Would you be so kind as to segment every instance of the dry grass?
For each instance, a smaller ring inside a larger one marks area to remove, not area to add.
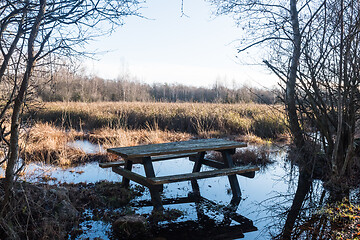
[[[10,211],[4,211],[0,219],[0,239],[66,239],[68,230],[75,225],[79,218],[79,213],[70,203],[67,196],[60,194],[54,189],[50,189],[44,186],[31,184],[24,182],[17,182],[14,187],[12,199],[14,201],[5,207],[12,210]],[[4,195],[3,185],[3,181],[0,182],[0,193]]]
[[[254,104],[221,104],[199,103],[151,103],[135,102],[129,103],[123,102],[79,103],[69,102],[71,103],[59,102],[55,103],[45,103],[43,109],[35,109],[32,114],[37,123],[30,129],[21,145],[23,150],[21,156],[27,161],[39,161],[61,165],[67,165],[89,161],[112,161],[111,156],[104,153],[94,154],[87,154],[82,150],[69,146],[68,143],[79,139],[86,139],[93,143],[102,145],[106,148],[188,140],[193,136],[200,138],[222,137],[232,135],[243,141],[261,144],[268,143],[264,138],[271,139],[286,134],[286,126],[281,106],[273,106]],[[238,137],[240,133],[244,137]]]
[[[252,133],[248,133],[244,135],[242,135],[235,140],[239,140],[244,142],[256,144],[261,145],[267,144],[271,141],[267,140],[266,140],[257,136]]]
[[[69,146],[69,142],[75,141],[77,139],[87,139],[92,142],[98,144],[102,144],[104,148],[124,146],[132,146],[142,144],[160,143],[167,142],[188,140],[191,135],[186,133],[177,133],[169,131],[162,131],[158,129],[142,130],[115,129],[107,128],[97,129],[90,133],[79,132],[72,129],[65,131],[65,130],[47,123],[36,123],[25,135],[22,139],[21,146],[22,151],[20,156],[28,162],[38,161],[63,166],[91,161],[109,161],[113,160],[110,155],[103,152],[92,154],[88,154],[82,150],[74,147]]]
[[[22,158],[26,161],[39,161],[47,163],[54,163],[60,165],[68,165],[72,163],[77,162],[86,156],[85,152],[79,149],[69,147],[68,142],[72,141],[80,135],[81,133],[74,131],[75,130],[66,131],[63,129],[57,128],[50,124],[46,123],[37,123],[29,130],[21,140],[20,145],[22,150],[21,154]]]
[[[199,103],[169,103],[117,102],[83,103],[73,102],[66,103],[61,102],[45,103],[44,109],[34,109],[32,113],[35,119],[44,122],[50,122],[62,127],[91,130],[104,127],[115,128],[138,129],[142,130],[156,127],[162,130],[168,130],[180,132],[185,132],[202,136],[215,135],[242,134],[251,133],[262,138],[275,138],[279,135],[284,134],[287,130],[285,118],[282,106],[273,106],[257,104],[221,104]]]

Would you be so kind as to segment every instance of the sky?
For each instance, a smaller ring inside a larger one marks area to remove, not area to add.
[[[260,61],[252,60],[257,53],[247,52],[240,55],[237,54],[238,39],[244,34],[236,25],[233,19],[228,16],[215,17],[211,12],[215,9],[203,0],[184,0],[184,12],[187,16],[181,16],[181,0],[148,0],[139,12],[146,18],[130,17],[125,19],[125,24],[117,29],[111,36],[103,37],[89,44],[86,50],[90,52],[99,52],[96,56],[96,60],[85,60],[86,71],[90,75],[96,75],[106,79],[115,79],[126,74],[136,77],[139,81],[150,84],[155,83],[181,84],[193,86],[212,87],[217,80],[229,87],[239,87],[243,85],[259,87],[271,87],[276,84],[276,79]]]

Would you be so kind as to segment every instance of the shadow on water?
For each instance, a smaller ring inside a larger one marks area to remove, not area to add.
[[[309,175],[305,171],[301,170],[299,170],[298,182],[297,187],[292,204],[287,215],[285,223],[281,235],[280,233],[280,238],[286,240],[290,240],[293,232],[294,225],[302,208],[305,198],[308,194],[310,190],[311,184],[312,186],[312,181]]]
[[[164,185],[164,190],[162,196],[165,209],[170,210],[175,209],[182,212],[181,216],[175,220],[169,221],[158,221],[150,225],[153,236],[165,239],[236,239],[240,238],[251,239],[318,239],[310,236],[315,227],[319,227],[319,222],[313,223],[315,214],[324,203],[325,193],[320,180],[308,181],[309,177],[287,161],[287,149],[277,148],[272,148],[269,157],[275,162],[258,171],[253,179],[237,176],[242,192],[242,200],[237,202],[232,199],[231,189],[227,177],[218,177],[198,180],[197,184],[200,190],[200,194],[193,194],[194,183],[188,182],[181,182]],[[121,182],[121,177],[108,169],[99,168],[97,163],[89,163],[75,167],[63,168],[42,164],[32,163],[27,166],[23,179],[33,182],[46,182],[50,184],[66,183],[95,182],[104,180],[112,182]],[[183,158],[153,163],[156,176],[163,176],[191,172],[194,163]],[[98,220],[85,220],[80,226],[84,232],[78,239],[101,237],[103,239],[111,239],[111,224]],[[146,189],[142,196],[137,197],[131,203],[131,212],[147,216],[151,216],[152,207],[150,203],[150,192]],[[144,176],[144,168],[140,165],[133,165],[133,171]],[[202,171],[212,169],[209,167],[203,166]],[[90,149],[99,148],[97,145]],[[77,147],[82,144],[77,142]],[[131,183],[136,187],[136,183]]]
[[[195,208],[194,215],[196,215],[195,219],[191,220],[187,219],[183,221],[164,221],[161,223],[158,221],[151,221],[151,229],[152,235],[162,239],[231,239],[244,238],[244,233],[253,232],[259,230],[254,226],[253,221],[237,213],[237,210],[240,203],[241,199],[232,198],[229,204],[225,205],[220,204],[205,198],[200,195],[199,186],[197,180],[191,180],[192,190],[187,197],[163,198],[162,202],[164,206],[170,205],[187,204],[192,204]],[[152,207],[151,201],[147,200],[133,202],[133,205],[139,208]]]

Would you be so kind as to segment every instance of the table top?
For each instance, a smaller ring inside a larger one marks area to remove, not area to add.
[[[127,147],[111,148],[107,149],[108,152],[113,153],[122,157],[126,159],[146,157],[162,155],[173,154],[187,153],[200,152],[214,150],[223,150],[239,148],[248,146],[243,142],[239,142],[226,140],[222,139],[199,139],[197,140],[191,140],[187,141],[175,142],[156,144],[142,145]]]

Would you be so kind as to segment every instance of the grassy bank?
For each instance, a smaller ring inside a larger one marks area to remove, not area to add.
[[[118,102],[84,103],[70,102],[70,103],[58,102],[54,103],[45,103],[42,109],[33,109],[30,111],[32,118],[36,121],[49,122],[61,127],[90,130],[103,128],[106,127],[111,129],[150,130],[154,129],[165,130],[201,135],[212,133],[220,135],[237,134],[246,134],[251,133],[262,138],[276,138],[286,132],[285,116],[282,112],[283,106],[274,106],[255,104],[221,104],[199,103],[162,103]]]

